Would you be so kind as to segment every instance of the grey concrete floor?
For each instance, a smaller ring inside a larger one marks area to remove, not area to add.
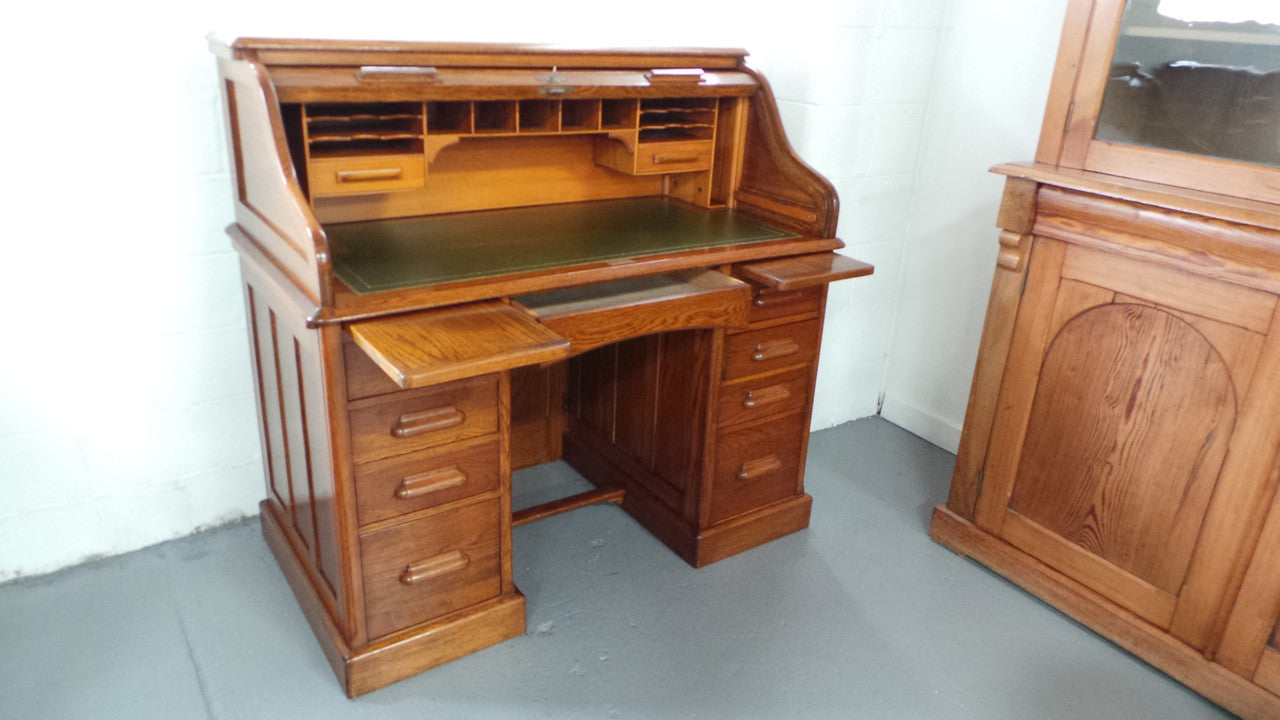
[[[944,498],[955,457],[880,419],[867,419],[813,435],[805,482],[815,501],[811,528],[698,571],[685,564],[614,506],[595,506],[516,529],[514,541],[516,583],[527,596],[527,634],[352,701],[345,699],[253,520],[52,575],[0,584],[0,718],[613,718],[840,718],[1020,720],[1226,718],[1228,714],[973,562],[930,542],[927,531],[930,508]],[[517,507],[576,490],[586,481],[556,462],[517,474]]]

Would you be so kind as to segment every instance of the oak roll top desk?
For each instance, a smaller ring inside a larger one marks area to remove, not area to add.
[[[870,273],[871,267],[836,254],[837,198],[830,184],[801,162],[787,145],[768,84],[745,65],[743,51],[698,49],[597,51],[531,46],[245,39],[212,43],[222,81],[233,168],[236,223],[228,230],[241,258],[267,483],[260,519],[268,541],[343,687],[353,697],[524,632],[524,599],[512,581],[512,526],[594,502],[616,502],[689,563],[702,566],[807,526],[811,501],[802,484],[827,283]],[[512,514],[511,471],[562,458],[597,486],[597,490]]]

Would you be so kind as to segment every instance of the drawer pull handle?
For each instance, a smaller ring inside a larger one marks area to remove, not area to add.
[[[752,361],[759,362],[770,360],[793,354],[799,351],[799,345],[793,340],[787,337],[786,339],[772,340],[757,344],[751,357]]]
[[[742,407],[750,409],[786,400],[792,395],[786,385],[774,385],[757,390],[748,390],[742,403]]]
[[[772,293],[763,288],[759,288],[755,292],[753,300],[753,305],[757,307],[765,307],[770,305],[787,303],[797,301],[802,295],[801,291],[780,292],[776,291]]]
[[[745,462],[740,468],[737,474],[737,479],[743,481],[748,481],[757,479],[782,468],[782,464],[776,455],[771,454],[767,456]]]
[[[454,551],[413,563],[406,566],[399,579],[402,584],[410,585],[464,569],[469,563],[469,557],[461,551]]]
[[[460,470],[455,466],[450,466],[404,477],[394,494],[398,498],[406,500],[441,491],[462,485],[467,478],[466,473]]]
[[[336,171],[335,176],[337,183],[363,182],[385,180],[393,180],[401,178],[404,171],[400,168],[384,168],[382,169],[354,170]]]
[[[447,406],[419,412],[402,414],[392,428],[390,433],[395,437],[404,439],[427,433],[452,427],[462,424],[465,419],[464,413],[455,406]]]
[[[701,156],[695,153],[687,153],[674,155],[652,154],[652,164],[656,165],[697,162]]]

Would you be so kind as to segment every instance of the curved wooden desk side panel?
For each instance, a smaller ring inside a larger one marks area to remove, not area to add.
[[[233,60],[225,46],[211,40],[224,86],[221,95],[226,115],[237,224],[246,238],[257,246],[284,275],[318,305],[331,304],[333,295],[327,241],[299,184],[290,154],[279,103],[265,67],[253,59]]]

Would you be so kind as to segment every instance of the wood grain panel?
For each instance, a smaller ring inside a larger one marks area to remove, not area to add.
[[[1063,277],[1087,282],[1214,320],[1240,326],[1255,332],[1266,333],[1275,304],[1274,295],[1164,266],[1072,245],[1067,253],[1062,272]]]
[[[1245,677],[1252,677],[1256,669],[1261,671],[1259,663],[1268,647],[1274,655],[1280,647],[1280,497],[1273,500],[1265,523],[1229,617],[1216,656],[1218,663]],[[1280,462],[1272,471],[1273,477],[1280,476]],[[1280,692],[1279,682],[1270,688]],[[1280,673],[1274,679],[1280,682]]]
[[[619,343],[617,347],[616,379],[619,397],[627,399],[618,404],[615,415],[614,442],[625,452],[632,456],[644,467],[652,470],[656,426],[659,420],[656,414],[658,376],[660,367],[658,360],[660,341],[658,337],[648,337]]]
[[[245,290],[246,311],[249,329],[260,430],[259,435],[262,447],[267,494],[282,512],[287,512],[287,504],[276,482],[276,470],[273,455],[276,451],[273,438],[274,426],[278,415],[269,399],[275,396],[276,377],[274,372],[273,353],[263,351],[272,347],[266,341],[266,334],[270,329],[266,305],[260,302],[252,285],[246,283]],[[264,363],[265,358],[271,364]]]
[[[976,484],[981,488],[974,509],[974,522],[985,530],[998,534],[1006,514],[1035,393],[1041,362],[1052,333],[1051,323],[1066,245],[1059,241],[1037,237],[1034,241],[1026,275],[1025,296],[1036,302],[1020,301],[996,402],[989,446],[972,451],[983,453],[981,472]],[[975,463],[974,454],[966,454],[967,463]],[[996,376],[983,374],[984,381],[990,382]],[[1010,290],[1007,282],[1001,289]]]
[[[292,512],[294,528],[309,552],[315,555],[317,548],[313,496],[313,482],[308,430],[306,424],[306,397],[302,386],[300,345],[291,328],[278,327],[277,344],[280,400],[285,428],[286,467],[289,473],[293,502]]]
[[[573,397],[570,402],[574,414],[581,422],[612,442],[614,434],[614,417],[617,394],[616,372],[617,362],[617,346],[608,346],[582,354],[570,361],[570,383]]]
[[[1248,394],[1264,341],[1264,336],[1237,326],[1213,321],[1169,307],[1156,305],[1140,298],[1117,293],[1114,302],[1151,305],[1180,318],[1205,337],[1224,359],[1229,367],[1238,396],[1244,396]]]
[[[1001,236],[1002,254],[1016,253],[1016,263],[998,263],[993,276],[972,383],[966,409],[964,425],[947,502],[948,507],[967,519],[973,519],[986,473],[985,463],[995,421],[1000,393],[1023,289],[1027,278],[1027,261],[1033,241],[1030,235],[1020,235],[1017,247],[1012,249],[1005,245],[1006,230]],[[1030,220],[1024,218],[1034,211],[1034,186],[1029,191],[1024,183],[1007,184],[1001,214],[1016,228]],[[1018,205],[1029,205],[1023,210],[1017,210]]]
[[[705,430],[712,379],[718,365],[717,337],[722,335],[722,331],[691,331],[661,335],[653,470],[654,474],[684,495],[686,507],[697,501],[699,481],[703,476],[701,468],[707,434]]]
[[[1273,647],[1266,648],[1258,664],[1257,669],[1253,676],[1253,680],[1259,685],[1274,693],[1280,694],[1280,652]]]
[[[1249,394],[1242,397],[1240,417],[1222,473],[1210,505],[1171,629],[1173,634],[1199,650],[1217,646],[1246,570],[1245,558],[1253,552],[1280,484],[1280,474],[1277,470],[1280,430],[1280,307],[1264,342]]]
[[[1111,303],[1117,296],[1113,291],[1090,284],[1067,279],[1061,281],[1051,326],[1055,333],[1073,318],[1085,311],[1097,306]]]
[[[1177,317],[1143,305],[1111,305],[1089,310],[1067,324],[1054,340],[1044,362],[1010,508],[1043,527],[1174,596],[1180,588],[1234,427],[1237,405],[1229,371],[1221,357],[1199,333]]]
[[[1023,551],[1063,574],[1088,586],[1095,591],[1159,627],[1167,627],[1173,615],[1176,601],[1175,596],[1136,577],[1126,570],[1106,561],[1088,550],[1052,531],[1046,529],[1015,512],[1010,512],[1006,518],[1002,531],[1003,538]]]
[[[361,536],[362,562],[365,581],[367,627],[370,637],[377,637],[498,596],[501,590],[499,546],[500,532],[498,499],[491,499],[398,525]]]
[[[511,463],[514,470],[552,461],[560,457],[559,433],[563,423],[556,416],[563,413],[561,406],[563,362],[548,367],[530,367],[516,368],[511,371]]]

